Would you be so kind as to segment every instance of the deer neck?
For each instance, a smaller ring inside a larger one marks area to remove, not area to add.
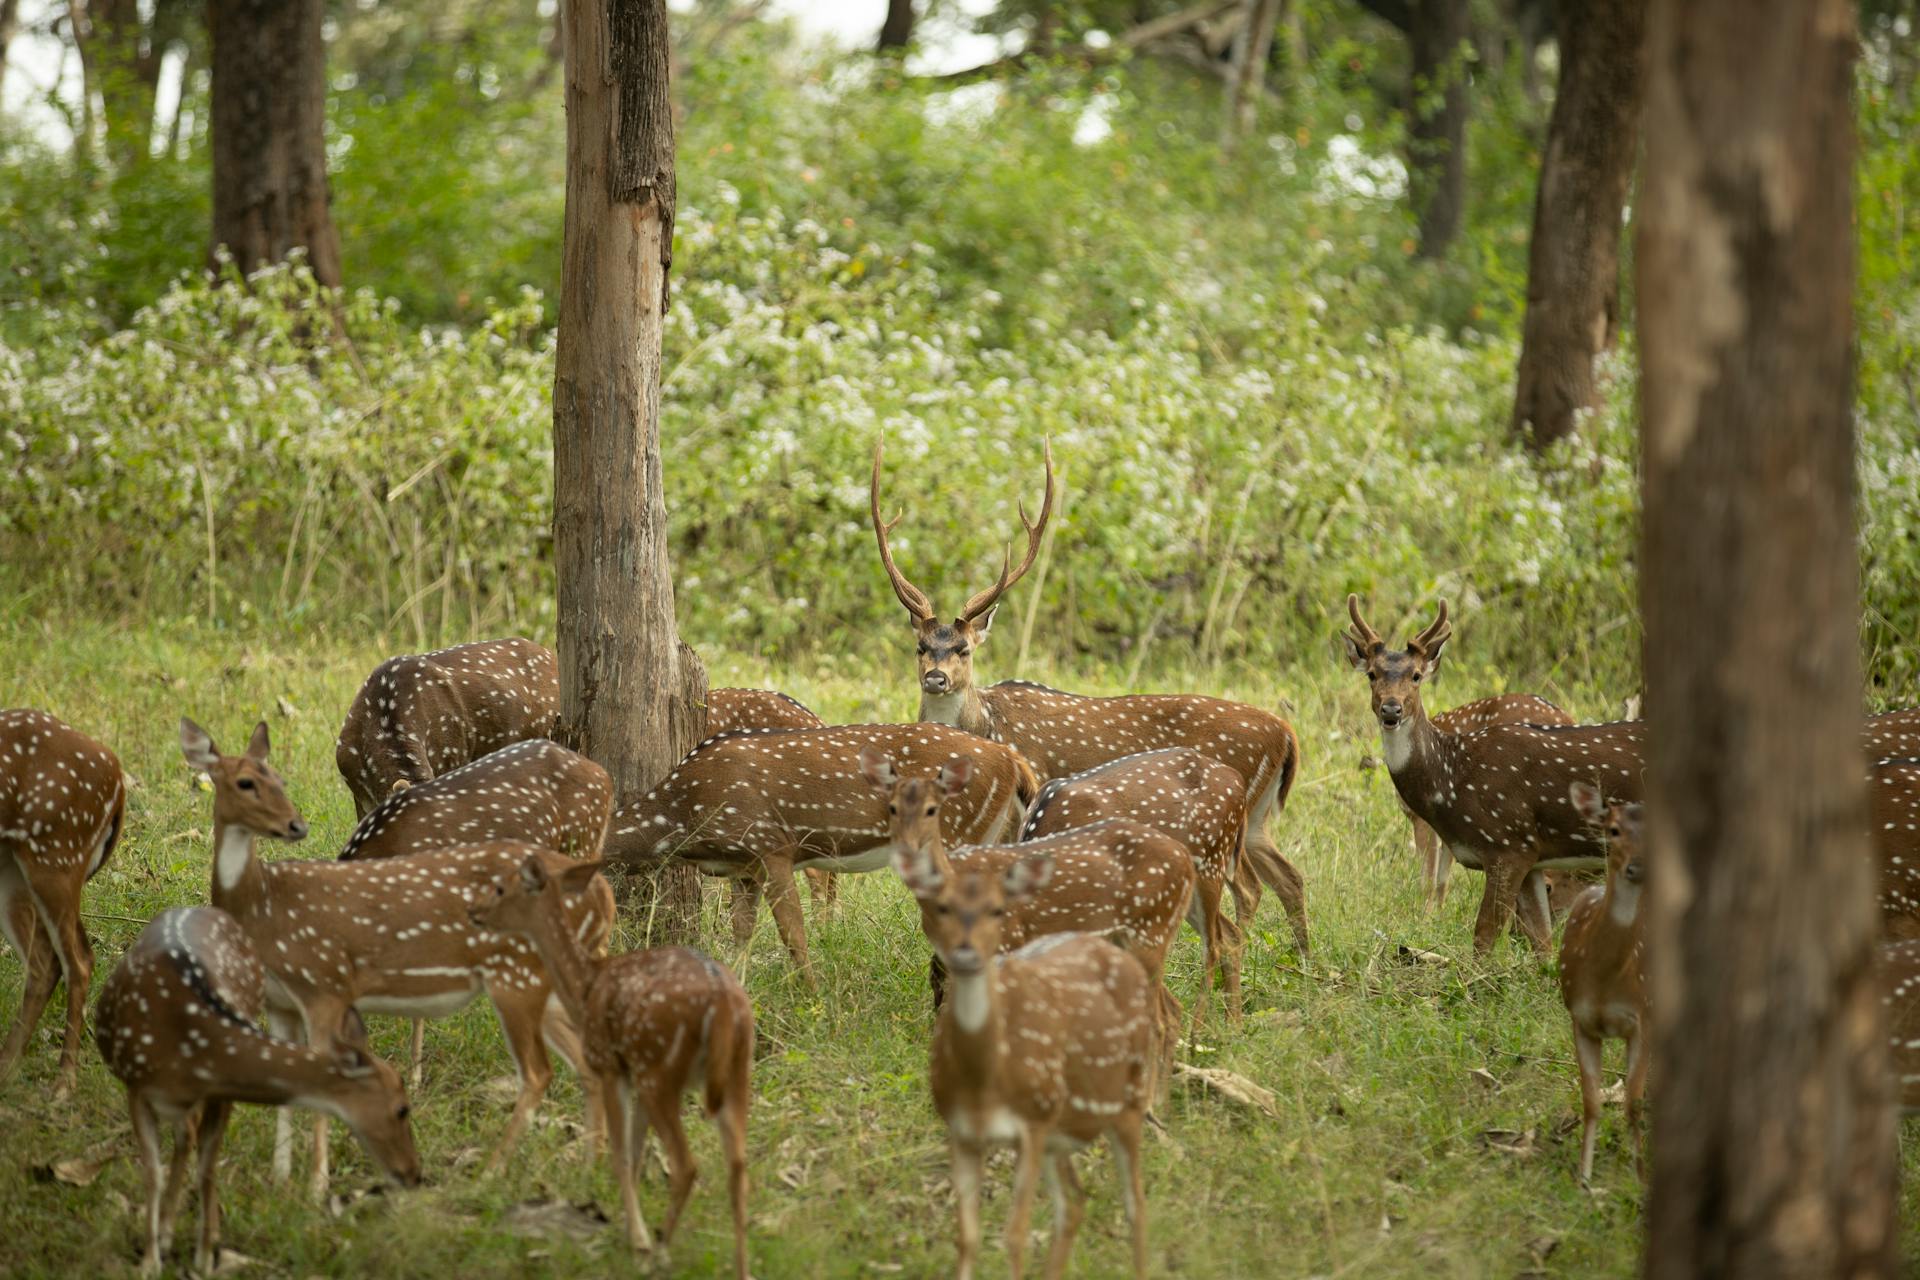
[[[1422,706],[1416,705],[1394,730],[1381,727],[1382,756],[1403,795],[1411,789],[1420,792],[1429,791],[1428,780],[1443,772],[1444,758],[1450,739],[1430,721]]]
[[[256,835],[251,830],[215,820],[213,841],[214,855],[212,900],[217,906],[258,885],[262,874],[255,853]]]
[[[588,994],[606,962],[590,954],[570,930],[563,911],[555,901],[537,929],[527,935],[539,954],[556,994],[576,1025],[584,1026]]]
[[[949,999],[944,1009],[946,1052],[959,1078],[971,1092],[985,1089],[996,1076],[1002,1050],[1001,1039],[1000,995],[995,965],[990,958],[982,972],[966,975],[950,975]]]
[[[1638,935],[1640,923],[1640,910],[1644,887],[1610,879],[1606,887],[1603,905],[1606,917],[1613,926],[1624,933]]]
[[[988,709],[977,686],[971,684],[961,691],[937,695],[922,692],[918,720],[922,723],[937,723],[957,728],[984,738],[994,739]]]

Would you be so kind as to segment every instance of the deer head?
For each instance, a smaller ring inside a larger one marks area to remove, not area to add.
[[[1342,636],[1348,660],[1355,669],[1365,672],[1371,684],[1372,709],[1384,731],[1391,732],[1421,715],[1419,686],[1435,669],[1451,630],[1446,602],[1441,600],[1436,620],[1399,651],[1391,651],[1361,615],[1357,595],[1349,595],[1348,606],[1353,628]]]
[[[561,896],[585,892],[603,867],[602,860],[582,862],[566,859],[564,868],[554,875],[539,855],[529,855],[516,874],[494,881],[469,907],[469,917],[475,925],[493,930],[535,935],[551,920],[565,934],[568,922],[559,905]]]
[[[183,754],[190,766],[205,771],[213,783],[215,824],[271,838],[299,842],[310,829],[286,794],[284,780],[268,762],[270,748],[268,728],[264,721],[257,723],[245,754],[238,756],[223,756],[206,731],[189,719],[181,719],[180,737]]]
[[[418,1186],[423,1176],[410,1125],[411,1107],[403,1082],[393,1067],[368,1051],[365,1027],[357,1011],[350,1010],[340,1032],[333,1035],[326,1051],[327,1067],[335,1082],[325,1098],[306,1100],[345,1122],[368,1153],[395,1183],[408,1187]]]
[[[969,757],[958,757],[943,764],[933,778],[901,777],[889,757],[872,747],[862,749],[858,761],[863,778],[888,802],[890,839],[896,847],[929,854],[944,867],[946,861],[939,822],[940,807],[945,800],[963,792],[971,780],[974,765]]]
[[[970,597],[952,622],[940,622],[928,596],[906,579],[895,563],[887,537],[903,516],[898,513],[890,522],[882,518],[880,502],[881,443],[876,442],[870,488],[870,509],[881,558],[896,595],[909,614],[917,638],[919,684],[925,695],[944,696],[964,693],[973,686],[972,653],[987,638],[997,604],[1003,593],[1027,573],[1037,555],[1053,506],[1054,488],[1050,441],[1045,447],[1045,494],[1038,522],[1028,521],[1023,503],[1018,510],[1027,535],[1027,549],[1020,567],[1012,568],[1010,543],[1003,557],[1003,566],[996,584]]]
[[[1643,806],[1637,803],[1608,805],[1599,789],[1592,784],[1582,781],[1570,784],[1570,796],[1575,809],[1589,825],[1604,832],[1607,851],[1607,876],[1617,895],[1623,886],[1636,892],[1645,882],[1645,868],[1642,836],[1643,826]]]
[[[946,969],[958,979],[981,974],[999,950],[1007,907],[1019,905],[1047,884],[1053,871],[1050,857],[1043,855],[1019,858],[1002,872],[951,865],[917,849],[895,848],[892,865],[920,904],[923,930]]]

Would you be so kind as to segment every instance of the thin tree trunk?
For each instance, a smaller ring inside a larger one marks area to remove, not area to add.
[[[1648,28],[1647,147],[1637,259],[1646,484],[1642,584],[1650,742],[1646,784],[1654,891],[1650,940],[1656,1039],[1654,1111],[1660,1122],[1647,1209],[1649,1278],[1887,1277],[1893,1269],[1894,1124],[1872,975],[1878,931],[1865,826],[1851,395],[1852,143],[1849,103],[1854,21],[1848,0],[1655,0]]]
[[[704,730],[705,672],[696,655],[678,641],[669,558],[659,427],[662,328],[667,299],[675,194],[673,123],[668,92],[669,34],[664,0],[565,0],[567,183],[554,407],[555,534],[562,738],[607,768],[623,798],[651,788],[696,743]],[[690,939],[698,925],[699,881],[692,867],[676,867],[662,876],[651,932],[656,941]]]
[[[19,0],[0,0],[0,89],[4,88],[7,52],[19,28]]]
[[[1265,80],[1282,0],[1245,0],[1242,20],[1235,35],[1222,143],[1230,147],[1253,127],[1264,90]]]
[[[1443,258],[1463,226],[1466,192],[1466,129],[1468,110],[1466,71],[1459,54],[1470,33],[1468,0],[1411,0],[1408,32],[1412,69],[1408,117],[1410,190],[1418,223],[1418,253],[1425,258]]]
[[[1646,0],[1592,0],[1563,7],[1560,38],[1560,75],[1539,176],[1530,249],[1527,300],[1511,429],[1538,450],[1572,433],[1577,413],[1599,403],[1593,363],[1614,341],[1618,319],[1620,227],[1639,138]]]
[[[339,238],[330,214],[324,143],[325,55],[322,28],[325,0],[210,0],[208,14],[212,73],[213,247],[225,247],[244,273],[285,259],[295,248],[305,248],[313,275],[324,285],[339,286],[342,280]]]
[[[144,20],[136,0],[87,0],[87,4],[74,3],[76,33],[83,33],[83,65],[88,67],[100,95],[108,157],[122,172],[149,158],[157,104],[158,81],[164,50],[156,25]],[[167,0],[158,0],[154,16],[163,16]]]
[[[877,46],[879,51],[904,51],[911,43],[915,21],[913,0],[888,0],[885,18],[879,34]]]

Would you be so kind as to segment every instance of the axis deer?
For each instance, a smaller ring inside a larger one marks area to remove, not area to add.
[[[1569,797],[1573,781],[1595,782],[1609,803],[1636,802],[1640,799],[1644,727],[1641,722],[1543,727],[1525,724],[1498,724],[1450,734],[1434,726],[1421,705],[1419,684],[1436,666],[1451,629],[1444,600],[1435,621],[1399,651],[1391,651],[1360,615],[1358,596],[1348,596],[1353,629],[1342,637],[1350,664],[1370,680],[1373,712],[1381,727],[1383,754],[1399,795],[1410,811],[1432,826],[1458,863],[1486,872],[1486,884],[1474,929],[1475,952],[1487,953],[1519,905],[1519,922],[1543,957],[1550,944],[1551,925],[1543,872],[1549,869],[1591,869],[1603,863],[1603,851]]]
[[[270,1027],[288,1035],[300,1024],[310,1044],[324,1047],[343,1025],[350,1010],[428,1018],[449,1017],[484,991],[495,1008],[522,1084],[508,1127],[485,1167],[496,1168],[518,1139],[552,1078],[548,1044],[580,1071],[578,1032],[552,995],[549,979],[528,942],[474,927],[466,912],[472,897],[518,866],[535,847],[511,840],[457,846],[368,861],[262,861],[254,855],[258,838],[300,841],[308,830],[269,761],[270,745],[266,723],[257,724],[245,755],[225,757],[202,728],[183,719],[180,744],[188,764],[207,773],[214,787],[212,904],[233,915],[247,935],[270,975],[265,1005]],[[610,921],[583,909],[575,924],[587,946],[604,948]],[[326,1125],[322,1115],[316,1125],[312,1187],[323,1193],[327,1178]],[[290,1169],[290,1150],[283,1127],[276,1138],[275,1169],[283,1177]]]
[[[217,1258],[220,1218],[216,1184],[220,1146],[235,1102],[304,1107],[342,1119],[389,1178],[408,1187],[420,1181],[420,1166],[410,1127],[408,1097],[394,1069],[365,1051],[364,1028],[351,1016],[324,1047],[310,1047],[268,1037],[255,1026],[263,1006],[266,974],[246,933],[232,915],[211,906],[168,908],[146,926],[109,976],[96,1007],[95,1040],[107,1067],[125,1085],[139,1163],[146,1179],[145,1247],[140,1270],[145,1275],[159,1275],[186,1187],[186,1163],[197,1141],[201,1217],[193,1267],[199,1275],[213,1275]],[[161,1127],[173,1130],[172,1159],[161,1164]]]
[[[1877,760],[1869,768],[1869,808],[1870,830],[1880,871],[1879,898],[1884,936],[1888,941],[1920,939],[1920,758]]]
[[[1883,1003],[1883,1024],[1889,1038],[1889,1049],[1894,1075],[1894,1096],[1901,1111],[1910,1114],[1920,1111],[1920,941],[1909,940],[1881,945],[1879,956],[1879,977]]]
[[[26,968],[20,1010],[0,1049],[0,1082],[15,1070],[56,985],[64,981],[67,993],[65,1029],[54,1092],[56,1100],[70,1096],[77,1080],[79,1047],[94,957],[79,911],[84,887],[109,858],[123,829],[125,793],[121,764],[110,750],[47,713],[29,709],[0,710],[0,928]]]
[[[823,720],[803,704],[782,692],[760,689],[723,688],[708,690],[706,736],[713,737],[739,729],[809,729],[826,727]],[[834,873],[810,867],[806,873],[816,905],[830,913],[838,896]],[[744,914],[749,931],[756,913],[758,899],[751,881],[734,880],[732,887],[732,909],[736,916]]]
[[[1261,883],[1272,889],[1284,905],[1300,957],[1308,955],[1303,879],[1266,832],[1269,819],[1283,808],[1299,769],[1299,739],[1285,720],[1251,706],[1199,695],[1134,694],[1111,697],[1083,697],[1017,679],[982,688],[974,683],[973,654],[987,639],[998,601],[1034,564],[1052,511],[1054,491],[1050,444],[1045,452],[1045,495],[1038,522],[1029,522],[1022,505],[1019,515],[1028,537],[1022,565],[1012,568],[1009,547],[997,582],[969,598],[951,622],[941,622],[928,596],[908,580],[895,563],[887,538],[903,515],[884,521],[880,505],[881,444],[876,442],[870,487],[870,512],[882,563],[900,604],[908,611],[917,640],[921,722],[951,725],[1019,750],[1043,781],[1070,776],[1126,756],[1164,748],[1191,747],[1239,771],[1247,783],[1247,828],[1244,867],[1234,886],[1237,913],[1243,927],[1257,909]]]
[[[715,1120],[725,1153],[733,1217],[736,1277],[747,1280],[747,1172],[746,1139],[754,1033],[751,1002],[735,975],[700,952],[679,946],[637,951],[609,959],[592,953],[576,939],[564,899],[588,893],[601,882],[598,862],[575,863],[552,853],[534,853],[470,909],[477,926],[526,936],[537,948],[560,998],[581,1030],[588,1069],[596,1075],[608,1114],[608,1130],[631,1247],[650,1252],[654,1246],[635,1193],[649,1126],[659,1131],[667,1155],[672,1193],[661,1237],[662,1252],[670,1242],[698,1173],[680,1118],[687,1089],[701,1088],[705,1111]]]
[[[396,788],[421,783],[511,744],[553,734],[558,703],[558,666],[553,651],[523,637],[462,644],[424,654],[395,656],[377,666],[355,696],[336,743],[336,765],[354,798],[357,819],[364,819]]]
[[[1574,721],[1561,708],[1546,699],[1530,694],[1503,694],[1478,699],[1432,716],[1433,725],[1444,734],[1460,734],[1496,724],[1572,725]],[[1452,861],[1433,829],[1401,801],[1401,808],[1412,822],[1414,846],[1422,866],[1423,902],[1428,913],[1436,912],[1444,905]]]
[[[979,1249],[981,1178],[987,1147],[1017,1143],[1019,1158],[1005,1239],[1012,1275],[1020,1278],[1030,1213],[1039,1173],[1044,1163],[1057,1208],[1046,1274],[1062,1275],[1083,1213],[1084,1194],[1072,1166],[1071,1153],[1105,1136],[1112,1151],[1131,1227],[1134,1275],[1139,1280],[1146,1270],[1146,1208],[1140,1152],[1144,1118],[1152,1096],[1153,982],[1134,955],[1098,937],[1076,933],[1047,935],[1010,954],[1001,954],[1003,925],[1044,883],[1047,863],[1022,856],[1003,869],[972,860],[946,866],[927,851],[896,845],[892,865],[921,905],[922,928],[952,978],[953,992],[937,1018],[931,1053],[930,1080],[935,1107],[949,1128],[958,1231],[958,1278],[970,1280]]]
[[[950,760],[971,756],[975,762],[964,797],[944,810],[943,833],[953,843],[992,843],[1013,832],[1039,788],[1031,769],[1016,752],[942,725],[844,725],[820,730],[742,730],[707,740],[686,756],[653,791],[618,808],[606,842],[607,860],[647,868],[674,858],[695,864],[705,874],[751,880],[755,891],[747,900],[753,908],[764,885],[779,932],[805,984],[815,986],[793,872],[811,865],[842,872],[866,872],[887,866],[890,850],[886,806],[860,781],[861,750],[872,747],[886,754],[902,772],[931,773]],[[736,941],[745,945],[754,916],[734,913]]]
[[[1034,866],[1032,890],[1018,903],[1010,905],[1001,924],[1000,945],[1012,951],[1039,937],[1062,932],[1117,933],[1154,983],[1156,1032],[1161,1048],[1156,1061],[1170,1064],[1182,1016],[1179,1003],[1165,985],[1166,958],[1194,891],[1194,858],[1177,839],[1140,823],[1117,818],[1017,844],[964,847],[948,852],[942,838],[940,813],[949,797],[965,793],[972,765],[966,757],[944,764],[932,777],[903,775],[880,752],[862,752],[861,771],[871,788],[886,801],[892,849],[908,849],[946,869],[958,864],[999,876],[1021,861]],[[937,953],[930,974],[937,1011],[943,1001],[945,970]]]
[[[1890,711],[1867,717],[1863,734],[1866,756],[1869,761],[1895,758],[1920,759],[1920,708],[1904,708]]]
[[[1647,865],[1642,852],[1642,806],[1604,802],[1600,789],[1584,781],[1570,784],[1570,801],[1583,818],[1606,834],[1607,878],[1604,888],[1591,886],[1570,909],[1561,949],[1559,982],[1563,1001],[1570,1014],[1581,1086],[1583,1117],[1580,1181],[1589,1183],[1602,1100],[1604,1042],[1613,1037],[1626,1041],[1626,1113],[1635,1143],[1636,1171],[1644,1175],[1644,1142],[1641,1107],[1651,1053],[1644,939],[1646,914],[1641,908]]]
[[[1190,748],[1174,748],[1132,756],[1044,785],[1021,830],[1021,842],[1084,828],[1107,819],[1127,819],[1161,831],[1186,847],[1193,865],[1195,886],[1186,917],[1202,938],[1206,957],[1201,996],[1195,1011],[1196,1027],[1204,1015],[1213,974],[1218,971],[1225,985],[1229,1020],[1238,1021],[1241,1015],[1240,934],[1222,912],[1222,896],[1236,873],[1246,822],[1246,784],[1238,772]]]
[[[393,792],[359,822],[338,858],[345,861],[385,858],[459,845],[501,840],[522,841],[581,858],[598,858],[612,811],[613,787],[609,775],[597,763],[546,738],[515,743],[422,783]],[[423,1066],[424,1019],[413,1020],[409,1087],[419,1088]],[[610,887],[602,880],[603,897],[588,906],[600,932],[609,931],[617,909]]]

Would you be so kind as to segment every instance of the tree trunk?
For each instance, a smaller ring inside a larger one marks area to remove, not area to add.
[[[295,248],[305,248],[313,275],[323,284],[338,287],[342,281],[339,239],[330,215],[324,144],[325,56],[322,29],[325,0],[210,0],[208,15],[212,73],[213,247],[226,247],[243,273],[284,260]]]
[[[156,27],[143,20],[136,0],[90,0],[72,5],[76,38],[81,43],[82,61],[100,95],[108,158],[123,172],[149,157],[156,110],[158,82],[165,47]],[[155,17],[164,16],[166,0],[155,5]]]
[[[1242,21],[1235,33],[1222,144],[1230,147],[1253,127],[1262,95],[1282,0],[1244,0]]]
[[[1470,32],[1468,0],[1411,0],[1408,31],[1412,68],[1408,116],[1410,192],[1418,223],[1418,252],[1423,258],[1443,258],[1463,224],[1466,189],[1465,141],[1468,106],[1466,71],[1459,53]]]
[[[1576,414],[1599,403],[1593,362],[1614,340],[1618,318],[1620,225],[1639,137],[1646,0],[1592,0],[1563,8],[1560,38],[1560,75],[1541,164],[1530,249],[1527,301],[1511,429],[1537,451],[1572,433]]]
[[[554,407],[555,530],[562,739],[606,767],[623,799],[654,786],[703,735],[706,676],[697,656],[677,640],[659,430],[662,325],[667,302],[675,195],[673,123],[668,93],[669,28],[664,0],[565,0],[567,183]],[[649,931],[655,941],[690,939],[697,925],[700,881],[690,866],[663,873]]]
[[[1873,976],[1878,927],[1865,827],[1851,396],[1852,152],[1849,94],[1854,35],[1849,0],[1655,0],[1648,29],[1647,150],[1637,257],[1645,481],[1642,595],[1650,742],[1646,786],[1654,893],[1649,942],[1656,1035],[1654,1112],[1660,1121],[1647,1213],[1647,1276],[1694,1280],[1888,1276],[1893,1265],[1894,1128]]]
[[[882,52],[893,50],[904,51],[911,42],[915,20],[913,0],[888,0],[885,18],[879,34],[877,48]]]
[[[0,89],[4,88],[7,52],[19,28],[19,0],[0,0]]]

